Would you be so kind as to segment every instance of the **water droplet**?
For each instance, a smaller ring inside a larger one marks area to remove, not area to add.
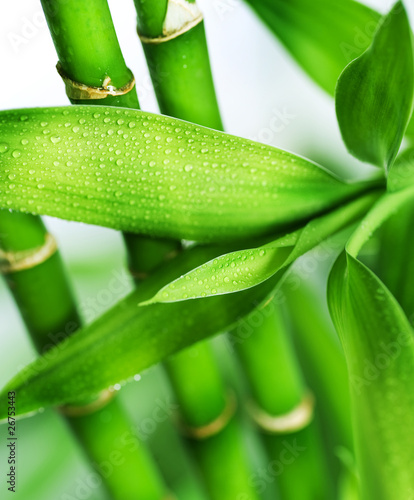
[[[0,153],[5,153],[9,148],[8,144],[4,143],[0,143]]]
[[[18,158],[21,156],[21,152],[19,150],[15,150],[12,152],[12,156],[17,159]]]
[[[193,166],[189,164],[185,166],[184,169],[186,172],[190,172],[193,168]]]
[[[58,136],[52,136],[51,135],[50,140],[53,144],[56,144],[60,142],[61,140],[62,139]]]

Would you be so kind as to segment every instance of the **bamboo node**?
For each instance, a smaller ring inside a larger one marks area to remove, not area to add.
[[[108,389],[102,391],[96,399],[90,403],[83,405],[65,405],[58,407],[59,412],[64,415],[70,417],[80,417],[92,414],[104,407],[114,398],[115,392]]]
[[[203,21],[203,16],[196,3],[190,3],[185,0],[169,0],[167,10],[166,16],[164,21],[162,34],[157,37],[148,37],[140,33],[138,28],[137,31],[138,35],[142,43],[149,44],[160,44],[170,41],[189,31]]]
[[[227,425],[235,413],[237,407],[237,403],[235,395],[233,392],[229,392],[226,399],[226,404],[221,414],[211,422],[205,425],[197,427],[193,427],[186,424],[180,419],[179,424],[180,430],[186,437],[197,440],[203,440],[214,436],[223,430]]]
[[[58,72],[65,84],[66,89],[66,93],[69,99],[76,100],[95,100],[104,99],[109,96],[119,96],[124,95],[131,91],[135,86],[135,79],[131,71],[131,77],[127,84],[118,88],[110,84],[112,79],[106,75],[101,87],[89,86],[75,81],[69,78],[63,70],[61,63],[57,62],[56,68]]]
[[[44,262],[52,256],[57,250],[57,244],[55,238],[47,232],[45,236],[45,241],[43,245],[32,249],[14,252],[12,251],[4,251],[0,249],[0,273],[9,274],[30,269]]]
[[[313,394],[307,391],[299,404],[289,412],[281,415],[272,415],[268,413],[251,400],[248,403],[247,408],[250,415],[254,422],[265,432],[271,434],[287,434],[299,431],[308,426],[313,419],[315,402]]]

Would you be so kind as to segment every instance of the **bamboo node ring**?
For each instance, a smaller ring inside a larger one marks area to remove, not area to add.
[[[313,420],[315,402],[313,394],[307,391],[299,404],[289,412],[281,415],[272,415],[268,413],[259,406],[254,401],[250,400],[247,406],[247,409],[254,422],[265,432],[271,434],[287,434],[299,431],[305,428]]]
[[[57,244],[55,238],[47,232],[45,236],[45,241],[43,245],[32,249],[20,251],[4,251],[0,249],[0,272],[4,274],[9,274],[30,269],[44,262],[52,256],[57,250]]]
[[[92,414],[104,407],[111,401],[115,394],[115,392],[108,389],[102,391],[96,399],[90,403],[83,405],[65,405],[58,407],[59,412],[64,415],[70,417],[80,417]]]
[[[207,424],[199,427],[193,427],[186,424],[180,419],[178,424],[183,435],[189,438],[197,440],[203,440],[214,436],[223,430],[227,425],[235,413],[237,406],[236,398],[233,392],[229,392],[226,399],[226,404],[221,414],[216,418]]]
[[[164,22],[162,33],[160,36],[154,37],[146,36],[139,32],[139,28],[137,28],[138,35],[142,43],[147,44],[160,44],[170,41],[189,31],[203,21],[203,16],[197,5],[184,0],[169,0],[166,15]]]
[[[64,71],[60,62],[58,62],[56,68],[58,72],[65,84],[66,89],[66,93],[69,99],[76,100],[95,100],[104,99],[109,96],[119,96],[124,95],[131,91],[135,86],[135,79],[132,73],[129,81],[123,86],[118,88],[110,84],[112,79],[108,76],[106,76],[101,87],[89,86],[75,81],[69,78]]]

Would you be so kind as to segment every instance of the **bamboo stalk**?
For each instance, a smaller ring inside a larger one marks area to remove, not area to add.
[[[138,108],[139,104],[133,81],[133,75],[126,65],[118,42],[108,5],[106,0],[96,0],[88,2],[77,0],[42,0],[42,4],[59,59],[58,69],[65,83],[68,97],[72,103],[107,105]],[[160,499],[165,495],[166,489],[157,469],[145,447],[132,437],[134,444],[132,450],[125,445],[122,450],[122,464],[117,475],[105,479],[115,498]],[[104,425],[99,419],[98,412],[89,415],[83,419],[77,419],[72,422],[72,427],[78,437],[86,446],[91,455],[102,453],[111,441],[115,442],[128,431],[129,424],[117,400],[110,403],[113,414],[111,423]],[[120,89],[119,95],[107,95],[107,88],[115,93]],[[92,100],[91,96],[100,97]]]
[[[150,12],[148,4],[145,0],[134,0],[138,16],[138,32],[141,39],[161,113],[219,130],[223,129],[212,76],[203,19],[195,1],[190,2],[186,1],[182,2],[159,0],[151,2],[151,9],[157,9],[159,15],[153,17]],[[180,10],[185,12],[180,18]],[[192,20],[197,23],[192,27]],[[160,43],[153,43],[156,39]],[[165,11],[164,17],[160,14]]]
[[[106,78],[110,77],[110,84],[117,88],[122,88],[131,80],[132,74],[126,65],[120,48],[113,24],[107,0],[96,0],[85,2],[78,0],[42,0],[42,5],[55,46],[63,73],[71,80],[86,86],[102,87]],[[135,88],[120,96],[110,96],[97,100],[69,98],[73,104],[97,104],[138,108],[138,100]]]
[[[313,400],[309,394],[286,332],[280,312],[275,304],[271,302],[254,313],[255,317],[247,318],[245,324],[251,325],[250,335],[246,335],[242,326],[233,331],[232,342],[246,374],[252,397],[248,407],[251,415],[262,431],[265,445],[272,465],[271,472],[276,478],[281,497],[285,500],[328,499],[332,493],[327,474],[325,459],[316,422],[313,418]]]
[[[216,500],[235,498],[256,499],[256,493],[248,481],[249,471],[241,440],[239,424],[232,417],[233,396],[228,394],[223,380],[208,342],[202,342],[169,358],[165,363],[166,370],[180,406],[183,432],[190,437],[189,443],[195,456],[211,498]],[[138,16],[138,33],[142,42],[150,73],[161,113],[219,130],[223,129],[211,71],[203,20],[195,2],[177,2],[169,0],[159,0],[149,3],[144,0],[134,0]],[[142,251],[141,262],[145,262],[148,257]]]
[[[51,237],[39,217],[0,210],[0,265],[34,344],[39,352],[43,353],[76,331],[81,323],[61,258],[56,246],[47,243]],[[145,450],[131,433],[119,401],[108,394],[97,406],[97,410],[88,414],[88,407],[91,401],[75,401],[70,415],[66,408],[61,409],[95,469],[102,475],[106,488],[114,499],[124,499],[133,492],[135,498],[150,499],[161,499],[165,492],[159,477]],[[109,475],[103,468],[109,462],[115,471]],[[128,440],[123,441],[121,436],[127,436]],[[46,248],[47,252],[42,252],[42,248]],[[139,480],[134,479],[139,474]]]
[[[320,303],[307,285],[302,284],[299,288],[293,291],[286,289],[288,315],[297,346],[303,360],[307,367],[306,373],[310,380],[318,391],[320,398],[318,402],[325,424],[324,426],[332,436],[333,447],[343,446],[352,452],[353,444],[348,376],[345,360],[339,342],[335,342],[335,332],[330,330],[329,318],[325,317]],[[331,374],[328,378],[325,373]]]

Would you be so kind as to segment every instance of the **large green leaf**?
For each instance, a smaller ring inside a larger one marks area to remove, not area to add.
[[[414,62],[412,33],[406,11],[400,1],[383,20],[369,49],[348,65],[338,80],[336,92],[336,111],[343,139],[349,151],[360,160],[382,167],[388,168],[396,157],[412,112],[414,85]]]
[[[399,303],[380,279],[358,259],[360,249],[378,227],[392,215],[414,201],[414,189],[387,195],[381,199],[366,217],[347,244],[346,252],[337,260],[330,277],[328,288],[328,301],[332,317],[342,342],[346,356],[350,381],[357,460],[363,498],[381,500],[405,500],[414,494],[414,477],[411,472],[414,467],[414,440],[412,431],[414,424],[414,338],[411,326]]]
[[[16,375],[0,393],[0,420],[7,416],[7,391],[16,391],[17,413],[24,414],[46,406],[78,401],[95,394],[106,387],[125,381],[137,373],[162,360],[167,356],[209,336],[215,335],[239,321],[271,293],[281,275],[276,276],[258,287],[236,294],[173,304],[156,304],[143,308],[138,308],[137,303],[149,298],[168,281],[222,252],[221,248],[196,247],[183,253],[142,283],[138,289],[93,323],[82,329],[47,352]]]
[[[312,162],[277,149],[171,118],[138,111],[105,107],[73,106],[69,107],[0,112],[0,207],[101,225],[125,231],[202,241],[226,240],[274,233],[275,228],[310,218],[350,197],[365,188],[364,184],[347,185]]]
[[[333,95],[338,77],[349,62],[363,53],[370,44],[380,18],[378,13],[359,3],[351,0],[246,0],[286,47],[304,70],[326,91]]]
[[[302,255],[336,232],[353,223],[365,214],[379,196],[375,191],[340,208],[333,212],[313,220],[300,229],[256,248],[240,250],[223,255],[210,261],[180,277],[160,290],[154,297],[143,305],[159,302],[171,302],[236,292],[255,286],[268,279],[281,269],[289,265]]]

